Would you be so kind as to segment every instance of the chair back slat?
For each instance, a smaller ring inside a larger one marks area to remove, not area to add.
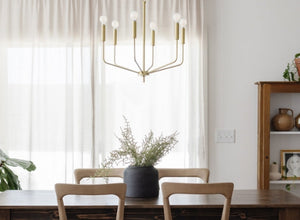
[[[220,194],[224,196],[225,198],[223,206],[222,215],[222,216],[221,220],[229,220],[230,209],[232,193],[233,193],[234,184],[232,183],[176,183],[166,182],[162,184],[163,200],[163,204],[165,220],[172,220],[171,207],[170,209],[169,197],[174,194]]]
[[[159,175],[159,179],[166,177],[197,177],[202,179],[204,183],[208,183],[209,179],[209,169],[205,168],[158,168]]]
[[[97,176],[97,172],[100,170],[96,168],[79,168],[74,170],[75,182],[76,184],[80,184],[80,182],[83,178],[96,177],[94,178],[101,177],[103,176]],[[105,171],[105,177],[118,177],[123,178],[123,176],[124,168],[112,168]]]
[[[119,198],[119,202],[116,216],[116,220],[123,220],[126,189],[126,184],[122,183],[102,184],[71,184],[57,183],[56,185],[55,183],[55,188],[58,206],[59,214],[59,219],[62,220],[67,220],[67,217],[63,200],[63,197],[67,195],[115,195]]]

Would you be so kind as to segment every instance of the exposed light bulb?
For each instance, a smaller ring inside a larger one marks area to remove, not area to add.
[[[115,30],[116,29],[119,27],[119,22],[115,20],[113,20],[112,22],[112,26]]]
[[[138,14],[136,11],[132,11],[130,14],[130,18],[133,20],[137,20]]]
[[[176,23],[179,22],[179,21],[181,17],[182,16],[178,13],[176,13],[173,15],[173,19]]]
[[[182,18],[181,20],[180,18],[180,22],[179,22],[181,27],[185,27],[187,23],[187,20]]]
[[[107,17],[105,16],[100,16],[100,18],[99,19],[102,24],[106,24],[107,20]]]
[[[157,31],[157,27],[156,23],[152,22],[150,24],[150,29],[155,31],[156,29]]]
[[[146,34],[148,34],[148,31],[146,31],[148,24],[146,16],[146,0],[142,0],[143,4],[143,9],[140,16],[137,11],[131,11],[129,15],[132,25],[132,33],[134,58],[137,68],[132,68],[124,66],[117,64],[116,59],[117,55],[118,33],[119,21],[113,19],[112,21],[105,16],[100,16],[99,19],[101,23],[101,35],[102,33],[101,40],[103,45],[102,48],[102,58],[104,63],[125,70],[137,73],[143,77],[143,82],[145,82],[145,77],[150,74],[173,68],[182,65],[184,58],[184,47],[178,49],[179,39],[181,40],[182,47],[185,43],[185,31],[186,31],[184,27],[188,22],[184,19],[181,20],[181,16],[179,13],[175,13],[172,17],[175,23],[172,22],[174,26],[174,35],[176,49],[175,53],[176,57],[172,61],[160,66],[155,67],[155,58],[156,32],[158,28],[155,22],[149,22],[150,29],[149,33],[151,37],[151,49],[152,57],[150,62],[148,63],[146,52]],[[105,57],[105,52],[106,32],[107,28],[106,24],[108,21],[111,22],[112,27],[113,41],[114,48],[113,49],[113,62],[107,61]],[[138,62],[136,58],[136,49],[137,27],[137,19],[141,18],[141,22],[143,39],[142,46],[142,58]],[[183,52],[181,56],[178,55],[179,51]],[[180,39],[179,37],[180,33],[181,35]]]

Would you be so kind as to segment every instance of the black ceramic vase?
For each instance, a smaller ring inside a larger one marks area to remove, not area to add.
[[[157,197],[159,192],[159,188],[158,173],[157,169],[152,166],[148,166],[150,167],[129,167],[124,170],[124,181],[127,185],[126,197],[144,198],[148,198]]]

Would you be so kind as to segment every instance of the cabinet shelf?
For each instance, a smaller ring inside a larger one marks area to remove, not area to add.
[[[259,189],[269,189],[270,184],[300,184],[300,180],[290,180],[270,181],[269,177],[270,167],[270,159],[275,160],[271,157],[274,153],[274,148],[270,147],[274,140],[280,139],[280,144],[283,145],[286,143],[285,139],[293,139],[300,137],[300,131],[294,128],[290,131],[272,131],[270,120],[271,118],[271,111],[274,115],[275,112],[272,105],[272,101],[285,99],[282,106],[286,107],[290,107],[290,103],[291,104],[297,103],[297,108],[291,107],[299,111],[300,83],[296,82],[257,82],[258,88],[258,141],[257,139],[258,147],[258,161],[257,159],[258,167],[258,172],[257,185]],[[294,135],[293,137],[289,136],[285,137],[279,135]],[[278,158],[279,154],[280,153],[276,154],[276,158]],[[280,98],[283,94],[284,98]],[[292,98],[296,97],[296,99]]]
[[[270,184],[300,184],[300,180],[272,180],[271,179]]]
[[[271,131],[270,134],[275,135],[280,135],[284,134],[287,135],[285,134],[292,135],[300,135],[300,131]]]

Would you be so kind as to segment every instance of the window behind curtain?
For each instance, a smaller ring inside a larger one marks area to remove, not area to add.
[[[184,66],[153,74],[147,77],[145,82],[136,74],[104,65],[101,60],[102,46],[99,42],[100,34],[98,17],[115,4],[127,10],[126,4],[133,8],[138,8],[139,1],[119,1],[34,1],[0,0],[0,29],[4,31],[0,36],[0,99],[2,104],[0,120],[0,147],[12,157],[32,160],[37,166],[37,170],[29,174],[20,169],[16,169],[24,189],[52,189],[55,182],[73,182],[73,169],[81,167],[97,167],[110,151],[119,147],[119,143],[115,136],[120,136],[120,126],[124,126],[123,115],[128,119],[138,143],[152,129],[156,136],[170,134],[177,130],[179,142],[173,151],[158,164],[159,167],[198,167],[206,163],[205,147],[202,105],[203,95],[201,63],[201,39],[199,33],[198,1],[187,1],[186,5],[179,1],[151,2],[157,20],[163,20],[162,29],[158,30],[156,55],[156,65],[163,64],[174,58],[173,25],[168,30],[168,25],[171,21],[160,19],[160,16],[169,14],[170,19],[175,11],[181,10],[188,16],[187,39]],[[119,42],[117,61],[122,64],[132,66],[132,43],[127,39]],[[108,40],[107,53],[110,58],[113,47]],[[123,30],[131,30],[131,23],[124,22]],[[141,57],[139,38],[137,57]]]

